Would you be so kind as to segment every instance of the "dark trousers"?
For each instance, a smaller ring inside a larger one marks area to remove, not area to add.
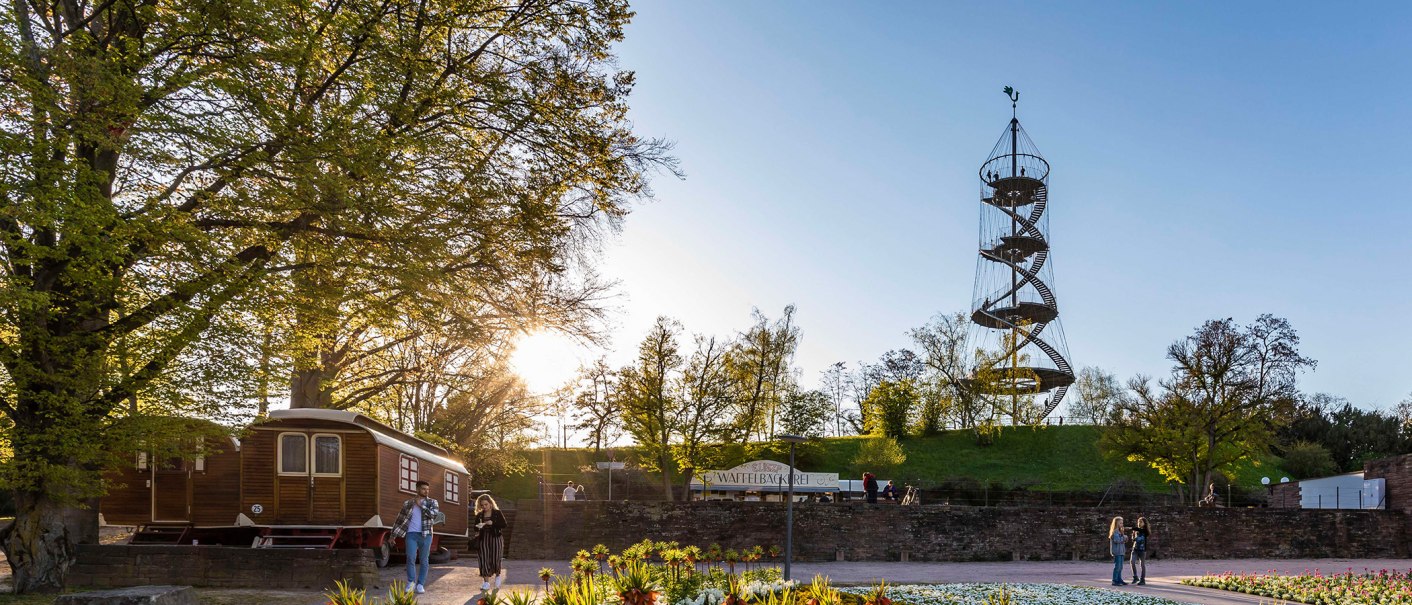
[[[870,490],[866,492],[866,502],[876,504],[878,499],[878,492],[875,490]]]

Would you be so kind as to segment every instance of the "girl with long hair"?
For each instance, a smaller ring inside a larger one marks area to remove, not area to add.
[[[1115,559],[1111,583],[1115,586],[1122,586],[1127,584],[1122,579],[1123,565],[1126,548],[1127,536],[1125,532],[1123,516],[1114,516],[1111,522],[1108,536],[1110,547],[1110,553]]]
[[[1147,550],[1147,545],[1150,538],[1150,527],[1145,517],[1139,517],[1135,523],[1135,528],[1131,531],[1132,543],[1130,558],[1133,575],[1133,583],[1140,585],[1145,585]],[[1141,561],[1141,572],[1139,575],[1139,561]]]
[[[491,589],[491,578],[494,577],[494,587],[498,590],[502,581],[503,537],[502,532],[508,525],[503,514],[491,496],[486,493],[477,498],[474,516],[475,526],[478,530],[479,542],[479,573],[483,580],[481,590],[485,591]]]

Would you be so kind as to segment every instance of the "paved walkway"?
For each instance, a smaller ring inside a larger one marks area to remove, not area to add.
[[[1295,574],[1316,570],[1331,574],[1348,571],[1412,568],[1412,559],[1319,559],[1315,560],[1155,560],[1149,565],[1147,586],[1111,587],[1111,565],[1102,562],[1034,561],[984,563],[936,563],[862,562],[800,563],[793,566],[792,575],[798,579],[812,578],[816,574],[826,575],[836,584],[867,584],[884,577],[891,584],[972,582],[1059,583],[1158,596],[1193,605],[1258,605],[1261,601],[1258,597],[1219,590],[1183,586],[1179,582],[1182,578],[1226,571]],[[462,560],[434,566],[429,577],[428,592],[417,601],[425,605],[472,605],[480,593],[475,560]],[[506,561],[508,583],[502,590],[542,589],[536,574],[541,567],[551,567],[561,574],[569,573],[567,563],[560,561]],[[404,577],[402,566],[395,565],[382,571],[384,583]]]

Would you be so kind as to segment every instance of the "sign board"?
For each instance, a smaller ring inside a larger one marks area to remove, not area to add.
[[[729,470],[708,470],[701,477],[692,479],[691,485],[693,490],[732,491],[783,491],[788,489],[789,477],[793,474],[795,491],[804,492],[833,492],[838,490],[839,481],[837,473],[823,473],[801,472],[783,463],[767,460],[758,460],[743,464]]]
[[[626,467],[624,462],[597,462],[596,465],[598,469],[602,470],[606,469],[613,470],[621,470]]]

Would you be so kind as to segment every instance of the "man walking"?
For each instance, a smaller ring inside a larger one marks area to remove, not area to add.
[[[581,489],[581,486],[576,486],[573,481],[569,481],[566,487],[562,493],[562,501],[575,501]]]
[[[429,559],[432,540],[432,529],[434,524],[446,522],[436,500],[429,497],[429,483],[425,481],[416,481],[417,497],[405,501],[393,527],[392,536],[404,538],[408,584],[414,586],[415,593],[420,594],[426,592],[424,587],[429,567]]]

